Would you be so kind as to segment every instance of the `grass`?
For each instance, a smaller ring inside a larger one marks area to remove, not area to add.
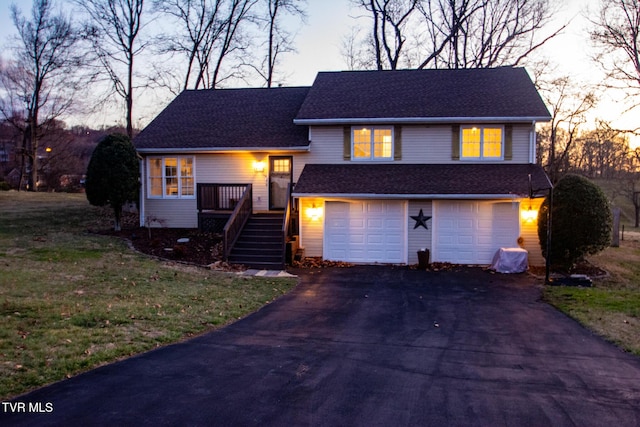
[[[254,311],[286,292],[296,284],[296,280],[246,277],[173,263],[158,261],[132,251],[120,239],[88,233],[88,229],[108,228],[110,219],[104,210],[90,206],[83,194],[0,192],[0,399],[5,399],[116,360],[223,326]]]
[[[627,233],[619,248],[609,248],[597,255],[590,257],[592,263],[609,272],[609,277],[594,280],[594,288],[561,287],[546,287],[544,291],[544,299],[595,332],[628,351],[640,356],[640,233]]]

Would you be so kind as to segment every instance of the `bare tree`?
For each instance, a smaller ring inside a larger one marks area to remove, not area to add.
[[[138,39],[142,26],[142,19],[144,7],[144,0],[74,0],[87,14],[89,19],[85,24],[85,36],[91,43],[96,59],[107,75],[111,85],[111,90],[108,95],[116,94],[124,100],[125,108],[125,118],[127,135],[132,138],[133,132],[134,84],[134,62],[138,54],[146,47],[146,43],[140,43]]]
[[[579,138],[576,145],[576,156],[572,163],[578,172],[590,178],[607,178],[611,179],[625,176],[634,171],[633,157],[628,138],[625,134],[613,128],[607,123],[599,120],[595,129],[583,133]]]
[[[370,14],[371,21],[372,25],[370,35],[370,42],[373,47],[373,52],[375,56],[375,65],[378,70],[389,69],[396,70],[401,62],[403,52],[403,48],[407,39],[407,30],[410,19],[418,7],[419,0],[357,0],[356,4]]]
[[[539,163],[543,164],[552,182],[556,182],[570,167],[570,154],[579,135],[581,127],[586,121],[586,113],[596,105],[596,97],[593,91],[583,91],[568,75],[547,82],[539,81],[538,86],[542,96],[550,110],[552,118],[550,123],[544,125],[541,134],[541,146],[544,150],[539,151]]]
[[[514,66],[519,64],[532,53],[561,32],[567,25],[561,27],[543,37],[539,36],[551,19],[554,11],[548,0],[428,0],[422,4],[421,11],[427,25],[432,49],[426,56],[419,68],[431,66],[439,68],[479,68],[509,65]]]
[[[258,0],[231,0],[222,33],[221,42],[217,50],[217,56],[214,60],[207,63],[207,70],[206,81],[207,87],[216,87],[217,84],[225,79],[221,74],[222,66],[223,62],[228,56],[237,51],[241,51],[246,47],[240,42],[242,24],[251,18],[250,13],[251,9],[255,6]]]
[[[372,15],[372,43],[378,69],[387,68],[396,69],[401,63],[412,64],[416,68],[478,68],[511,65],[518,65],[548,41],[560,33],[566,26],[562,26],[551,33],[543,34],[555,11],[549,0],[358,0],[357,4]],[[409,36],[416,39],[411,52],[407,52],[405,43]]]
[[[176,53],[186,56],[186,70],[180,84],[179,91],[188,89],[190,85],[194,88],[198,88],[203,82],[204,71],[207,66],[213,47],[223,30],[224,26],[221,9],[222,1],[198,0],[156,0],[154,3],[157,10],[170,16],[181,26],[181,30],[170,34],[166,34],[161,37],[161,52],[166,53]]]
[[[0,68],[0,86],[5,95],[0,102],[0,114],[19,131],[22,136],[19,152],[22,157],[22,168],[29,171],[29,190],[37,191],[38,174],[39,170],[40,139],[47,133],[47,129],[56,119],[69,110],[75,98],[74,94],[80,84],[76,78],[82,59],[77,55],[76,47],[78,39],[69,19],[60,12],[55,12],[53,2],[49,0],[33,0],[30,17],[24,17],[15,4],[11,8],[12,20],[18,32],[18,37],[15,43],[9,50],[13,55],[12,59]]]
[[[640,2],[636,0],[601,0],[600,12],[597,19],[593,20],[594,28],[590,33],[592,39],[599,51],[595,58],[607,74],[608,80],[605,85],[612,88],[630,89],[633,97],[632,106],[640,106]]]
[[[168,34],[163,35],[161,42],[161,49],[162,53],[177,54],[186,57],[186,65],[183,73],[179,73],[180,91],[189,88],[213,88],[228,77],[222,75],[223,62],[235,52],[246,48],[242,38],[242,26],[253,19],[250,12],[259,0],[156,0],[154,4],[159,11],[171,17],[177,25],[178,29]]]
[[[375,61],[375,55],[369,55],[366,51],[369,46],[361,42],[361,29],[356,28],[352,28],[350,33],[343,37],[341,43],[340,52],[346,65],[346,69],[351,70],[363,70],[376,68]]]
[[[285,13],[294,18],[300,18],[303,22],[306,18],[306,13],[303,7],[306,3],[306,0],[263,0],[266,5],[266,18],[264,19],[267,35],[267,43],[266,41],[267,52],[262,69],[255,68],[265,81],[267,87],[272,87],[276,67],[280,55],[285,53],[294,51],[292,36],[282,25],[282,19]]]

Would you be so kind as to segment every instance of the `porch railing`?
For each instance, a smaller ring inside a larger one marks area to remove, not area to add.
[[[233,211],[245,192],[248,184],[239,184],[199,183],[197,186],[197,208],[199,212],[208,211]]]
[[[224,227],[223,232],[224,259],[227,260],[232,248],[240,234],[244,226],[251,215],[253,210],[252,203],[252,185],[247,183],[244,187],[244,192],[238,200],[229,219]]]
[[[283,244],[282,249],[282,261],[284,266],[286,260],[286,250],[287,240],[289,236],[289,232],[291,211],[292,202],[291,199],[291,183],[289,183],[287,187],[286,199],[287,201],[283,218],[282,231],[282,240]]]

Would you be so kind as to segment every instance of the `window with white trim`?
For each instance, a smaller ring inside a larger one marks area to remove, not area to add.
[[[195,192],[194,165],[195,161],[193,156],[179,156],[175,157],[152,157],[148,158],[148,166],[147,170],[148,180],[148,197],[153,198],[191,198],[195,197]]]
[[[460,133],[461,143],[461,159],[498,160],[503,159],[504,133],[503,127],[499,126],[463,126]]]
[[[351,132],[352,136],[352,160],[393,160],[394,147],[393,146],[393,127],[368,127],[358,128],[354,127]]]

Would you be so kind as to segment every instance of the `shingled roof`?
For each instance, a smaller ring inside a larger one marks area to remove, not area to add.
[[[454,164],[306,164],[293,192],[295,196],[360,196],[365,197],[369,195],[378,197],[391,196],[427,196],[431,198],[439,196],[465,195],[482,196],[528,196],[531,190],[538,193],[552,187],[541,166],[532,164],[472,164],[456,163]],[[531,186],[528,180],[531,174]]]
[[[183,92],[171,103],[135,138],[134,143],[138,150],[144,152],[184,151],[240,149],[305,149],[309,147],[308,132],[305,126],[294,125],[293,121],[308,92],[309,87],[292,87],[288,88],[260,88],[197,90],[188,90]]]
[[[549,112],[524,68],[503,67],[489,69],[369,71],[320,72],[294,121],[299,124],[309,124],[397,122],[433,122],[496,121],[546,121],[550,119]]]

